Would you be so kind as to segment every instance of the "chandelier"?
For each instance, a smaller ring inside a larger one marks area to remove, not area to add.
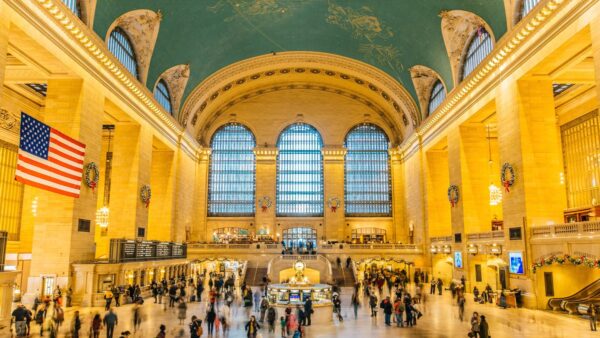
[[[107,228],[109,224],[109,208],[105,206],[97,210],[96,215],[96,224],[103,230]]]
[[[500,204],[502,200],[502,193],[500,188],[492,183],[489,186],[489,202],[490,206],[495,206]]]

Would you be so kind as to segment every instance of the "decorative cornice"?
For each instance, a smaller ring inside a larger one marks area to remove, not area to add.
[[[347,153],[347,149],[342,146],[324,146],[322,149],[323,161],[328,162],[343,162]]]
[[[145,110],[139,110],[140,116],[159,129],[166,129],[180,136],[185,132],[169,114],[162,109],[148,89],[132,76],[108,50],[103,41],[80,20],[59,0],[37,0],[25,3],[38,7],[34,14],[28,6],[24,6],[23,2],[15,0],[5,0],[15,9],[21,11],[29,10],[28,16],[35,18],[38,24],[44,21],[39,19],[37,12],[45,14],[51,22],[59,26],[62,31],[66,33],[66,37],[87,53],[86,57],[96,61],[93,67],[107,72],[114,82],[124,88],[112,87],[118,91],[131,93],[138,101],[150,114],[145,114]],[[130,96],[120,96],[125,99]],[[110,87],[110,81],[106,84]],[[101,81],[107,82],[103,78]]]
[[[546,3],[539,4],[536,8],[540,8],[535,12],[531,13],[517,25],[513,31],[507,33],[496,45],[494,49],[479,65],[473,72],[449,93],[444,102],[440,105],[436,111],[427,118],[416,131],[416,135],[412,135],[403,142],[402,147],[405,148],[413,143],[413,139],[421,136],[437,125],[440,121],[448,116],[450,112],[454,109],[468,97],[472,96],[472,91],[476,89],[479,84],[494,75],[499,76],[501,72],[496,72],[505,59],[509,59],[532,34],[539,30],[543,22],[547,20],[561,8],[567,2],[564,0],[546,0]]]
[[[278,149],[275,147],[258,147],[254,148],[254,153],[256,157],[256,161],[259,162],[275,162],[278,154]]]

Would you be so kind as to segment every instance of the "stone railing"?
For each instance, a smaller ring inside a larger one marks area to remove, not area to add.
[[[346,252],[350,253],[379,252],[408,253],[408,254],[417,253],[422,253],[422,245],[418,244],[394,244],[390,243],[374,244],[358,244],[339,243],[335,244],[317,244],[316,253],[325,254],[337,254]],[[281,255],[281,244],[275,244],[256,243],[244,244],[226,244],[204,243],[188,243],[188,254],[193,256],[195,254],[227,254],[228,252],[232,254],[248,253],[273,254]],[[314,255],[306,255],[310,257]]]
[[[504,231],[492,231],[490,232],[475,233],[467,234],[466,236],[468,241],[489,240],[503,240],[504,238]]]
[[[436,237],[431,237],[430,240],[431,243],[439,243],[444,242],[442,243],[452,242],[452,236],[438,236]]]
[[[542,238],[565,237],[574,237],[596,233],[600,234],[600,221],[591,221],[589,222],[584,222],[570,223],[536,226],[531,227],[531,238]]]

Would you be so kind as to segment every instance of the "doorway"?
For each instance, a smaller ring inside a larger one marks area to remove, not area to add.
[[[309,242],[312,244],[312,248],[316,248],[317,240],[317,234],[315,229],[308,227],[294,227],[283,230],[283,240],[287,248],[306,248]]]

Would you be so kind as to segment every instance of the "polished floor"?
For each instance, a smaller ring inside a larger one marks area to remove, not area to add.
[[[316,338],[343,337],[446,337],[450,338],[466,337],[469,330],[469,323],[459,321],[457,306],[453,304],[449,292],[442,295],[428,295],[423,317],[419,321],[416,327],[406,328],[388,327],[384,325],[381,310],[377,318],[371,318],[368,307],[361,306],[356,320],[350,305],[351,288],[343,288],[342,293],[342,301],[344,321],[340,323],[336,318],[330,325],[314,325],[306,329],[306,337]],[[465,314],[468,319],[474,310],[485,315],[489,323],[491,338],[537,337],[600,337],[599,332],[590,332],[588,320],[550,312],[524,309],[502,309],[492,305],[475,304],[471,301],[473,297],[468,296]],[[166,309],[161,305],[155,304],[149,298],[143,306],[144,320],[140,330],[133,337],[156,337],[160,323],[167,325],[167,337],[189,337],[188,322],[192,315],[203,316],[206,303],[192,303],[188,306],[186,325],[179,325],[176,309]],[[247,317],[242,307],[233,307],[231,311],[234,321],[227,337],[245,337],[244,326]],[[121,331],[132,330],[132,305],[126,305],[116,309],[120,320],[114,337],[118,338]],[[103,313],[103,309],[97,308],[81,308],[83,326],[81,337],[88,337],[91,315],[98,312]],[[68,310],[65,323],[61,329],[59,337],[69,337],[68,332],[73,310]],[[280,329],[278,324],[275,334],[268,334],[266,328],[261,329],[259,337],[280,337]],[[38,326],[32,325],[32,337],[39,337]],[[220,332],[212,337],[224,337]],[[106,337],[106,333],[102,332],[100,337]],[[207,337],[206,327],[203,335]]]

